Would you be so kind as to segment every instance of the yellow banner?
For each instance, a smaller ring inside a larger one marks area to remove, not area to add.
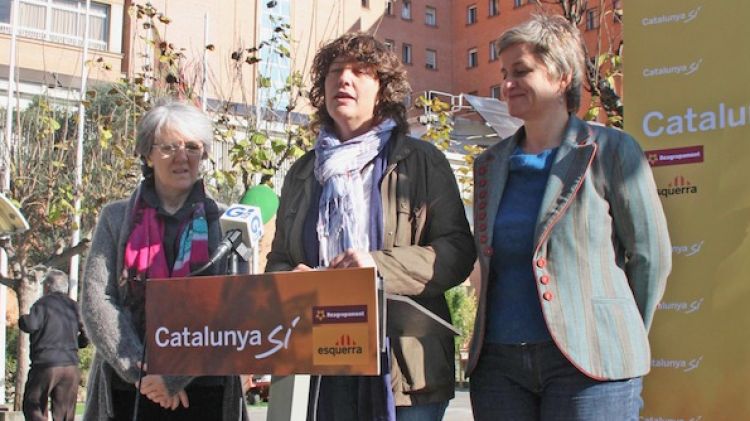
[[[750,401],[746,385],[750,375],[750,315],[746,300],[750,299],[750,240],[747,235],[750,225],[750,94],[750,1],[628,0],[625,11],[625,79],[626,130],[639,139],[651,164],[668,220],[673,248],[673,268],[664,299],[659,306],[650,335],[652,347],[652,370],[645,380],[644,394],[645,406],[640,420],[648,421],[685,420],[750,420]]]

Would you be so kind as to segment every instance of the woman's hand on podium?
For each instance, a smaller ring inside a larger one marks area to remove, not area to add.
[[[347,250],[332,259],[329,266],[331,268],[351,268],[372,267],[376,267],[375,261],[370,253],[362,250],[347,249]]]

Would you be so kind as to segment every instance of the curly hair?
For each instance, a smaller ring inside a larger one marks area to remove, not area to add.
[[[345,34],[323,46],[318,51],[314,59],[311,71],[312,86],[309,97],[312,106],[316,108],[315,117],[312,129],[317,132],[321,124],[332,127],[334,123],[326,108],[325,97],[325,80],[331,65],[336,59],[341,57],[350,58],[358,62],[372,65],[380,85],[374,112],[376,120],[391,118],[396,122],[398,130],[404,133],[408,132],[408,126],[404,101],[411,93],[411,88],[407,79],[406,70],[397,56],[383,43],[366,33],[357,32]]]

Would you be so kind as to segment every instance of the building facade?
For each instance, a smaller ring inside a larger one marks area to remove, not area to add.
[[[147,31],[132,12],[133,0],[99,0],[90,2],[89,45],[89,77],[94,83],[138,75],[150,66],[155,66],[154,38],[184,49],[183,77],[199,84],[206,83],[206,96],[213,101],[265,106],[294,70],[309,83],[309,70],[315,51],[323,43],[351,30],[369,32],[390,46],[406,65],[414,93],[411,102],[426,91],[432,90],[455,94],[466,93],[489,97],[499,97],[501,81],[496,41],[504,30],[525,20],[533,13],[547,12],[560,13],[559,5],[526,0],[277,0],[272,2],[253,0],[152,0],[154,8],[169,18],[169,24],[157,21],[153,31]],[[65,98],[80,85],[82,49],[86,0],[17,0],[19,5],[16,60],[19,89],[25,98],[44,93]],[[593,7],[584,13],[581,26],[591,56],[620,42],[620,23],[612,13],[613,4],[619,8],[619,0],[607,0],[603,11]],[[232,61],[233,53],[247,51],[273,36],[280,25],[289,25],[291,37],[287,42],[288,56],[284,57],[267,48],[259,53],[260,62],[252,66]],[[6,90],[9,60],[12,0],[0,0],[0,94]],[[271,106],[282,109],[288,104],[289,98],[281,98]],[[258,83],[261,75],[267,83]],[[310,112],[304,106],[299,111]]]
[[[75,99],[77,94],[72,96],[69,88],[80,85],[83,37],[85,25],[85,2],[54,0],[18,0],[16,60],[15,78],[18,83],[17,90],[22,100],[27,100],[36,95],[47,95],[63,99]],[[122,64],[123,52],[124,0],[107,0],[98,2],[91,2],[89,29],[89,59],[99,65],[90,67],[90,79],[111,81],[117,79],[119,73],[110,71],[105,68],[119,69]],[[13,0],[0,0],[0,90],[6,95],[10,61],[12,18],[11,12]]]

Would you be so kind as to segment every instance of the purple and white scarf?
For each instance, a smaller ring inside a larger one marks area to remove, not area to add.
[[[316,160],[314,170],[316,178],[322,187],[318,213],[317,230],[319,245],[319,265],[326,267],[331,259],[350,248],[357,250],[370,250],[367,226],[367,218],[358,218],[363,212],[366,205],[363,179],[361,173],[362,169],[375,158],[386,145],[396,124],[392,119],[387,119],[364,134],[343,142],[329,129],[322,128],[315,145]]]

